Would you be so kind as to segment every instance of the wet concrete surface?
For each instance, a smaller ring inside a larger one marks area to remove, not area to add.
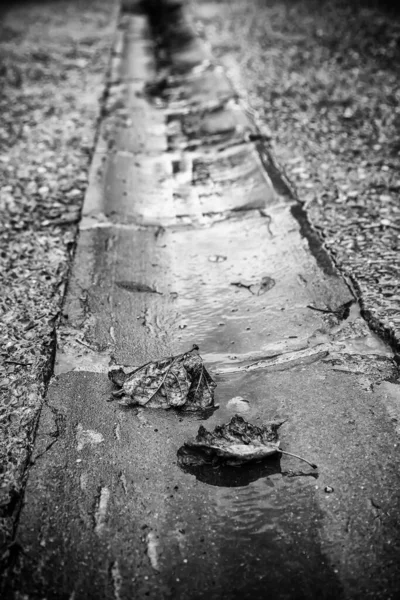
[[[386,593],[396,585],[398,545],[396,530],[399,505],[397,492],[399,465],[396,434],[387,416],[381,393],[364,391],[357,376],[338,374],[322,362],[312,369],[302,366],[282,372],[217,377],[217,397],[222,407],[206,422],[208,428],[233,416],[238,406],[229,407],[229,398],[240,396],[248,400],[248,408],[241,414],[254,423],[276,418],[288,420],[280,429],[283,448],[305,455],[319,464],[318,472],[287,456],[252,468],[190,473],[182,471],[177,464],[177,451],[184,441],[195,434],[201,422],[198,417],[155,410],[124,410],[108,402],[112,388],[106,375],[81,372],[60,375],[52,386],[39,431],[27,498],[27,506],[20,523],[19,542],[24,550],[20,578],[31,597],[69,597],[75,591],[76,597],[115,597],[113,569],[118,572],[120,597],[262,597],[266,586],[279,598],[391,597]]]
[[[400,313],[397,259],[399,251],[398,190],[399,155],[397,119],[391,100],[398,89],[397,81],[399,14],[388,9],[383,2],[345,2],[341,0],[293,2],[289,0],[222,0],[218,1],[195,0],[190,5],[197,29],[212,47],[214,54],[227,71],[241,95],[246,98],[256,119],[270,130],[270,143],[275,156],[295,187],[300,201],[306,203],[309,218],[323,237],[338,266],[353,282],[365,316],[371,326],[399,350]]]
[[[349,290],[303,216],[296,215],[295,200],[282,192],[286,186],[274,185],[257,150],[248,137],[249,126],[233,93],[222,101],[216,89],[194,92],[193,80],[211,66],[198,38],[185,26],[185,42],[179,53],[179,26],[164,46],[162,37],[150,69],[134,83],[142,88],[129,96],[131,83],[121,90],[121,102],[140,103],[143,123],[127,125],[140,128],[150,121],[147,151],[145,135],[138,146],[131,145],[125,126],[110,114],[108,124],[115,140],[110,150],[108,137],[101,137],[83,215],[80,238],[58,338],[56,370],[42,414],[16,541],[21,550],[8,580],[7,595],[18,598],[288,598],[397,598],[400,591],[399,466],[397,368],[390,349],[368,329]],[[189,349],[195,342],[217,384],[216,400],[220,408],[211,415],[147,409],[123,409],[113,402],[106,368],[111,362],[138,365]],[[285,455],[250,467],[180,468],[177,452],[203,423],[210,430],[236,413],[257,424],[273,419],[285,421],[280,430],[281,447],[318,463],[317,471]],[[139,5],[132,3],[131,12],[122,16],[126,42],[118,72],[133,73],[136,43],[142,48],[154,45]],[[146,94],[158,73],[162,48],[169,59],[170,88],[175,95],[177,74],[186,103]],[[193,125],[195,117],[202,126],[193,148]]]
[[[242,482],[228,478],[236,487],[227,487],[223,475],[214,479],[184,473],[177,465],[176,452],[183,442],[195,433],[199,425],[198,419],[160,411],[123,411],[107,402],[111,389],[106,377],[80,372],[61,376],[54,386],[48,402],[66,427],[49,453],[35,460],[28,521],[21,520],[21,543],[30,556],[42,556],[34,568],[26,561],[23,575],[27,585],[54,598],[75,591],[81,597],[113,597],[103,592],[109,582],[109,570],[117,561],[122,580],[123,597],[148,592],[154,597],[197,597],[212,593],[218,597],[249,597],[267,585],[280,597],[341,597],[339,575],[341,570],[364,569],[364,584],[379,592],[377,573],[385,574],[374,541],[395,522],[398,508],[390,491],[397,480],[398,460],[394,465],[386,450],[396,442],[390,426],[377,437],[374,428],[384,409],[375,396],[354,388],[354,378],[344,380],[322,365],[314,371],[312,393],[309,387],[309,372],[301,368],[292,372],[252,377],[218,380],[218,399],[240,394],[251,402],[246,417],[257,422],[276,416],[289,419],[280,433],[285,447],[309,455],[319,463],[319,477],[290,458],[272,461],[276,472],[261,476],[247,485],[245,473]],[[39,431],[38,452],[51,441],[51,421]],[[331,393],[323,415],[315,412],[328,385]],[[206,423],[222,422],[233,413],[222,406],[221,412]],[[81,579],[73,576],[79,563],[86,565]],[[339,559],[335,573],[328,563],[336,553]],[[88,398],[97,398],[96,410],[85,405]],[[346,561],[343,565],[341,543],[346,539]],[[79,431],[86,432],[86,443],[80,443]],[[343,408],[343,393],[352,404]],[[333,487],[332,495],[325,492],[325,486]],[[340,432],[332,423],[341,422]]]

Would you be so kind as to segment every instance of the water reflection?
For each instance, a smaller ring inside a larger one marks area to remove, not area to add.
[[[212,461],[208,458],[198,453],[192,453],[186,447],[181,447],[178,451],[177,455],[178,459],[178,464],[183,471],[195,476],[197,480],[212,486],[229,487],[241,487],[246,486],[258,479],[281,473],[280,458],[279,454],[274,455],[264,461],[256,463],[250,463],[240,466],[229,466],[221,462]]]
[[[266,478],[278,474],[288,478],[303,477],[307,477],[318,478],[318,473],[300,470],[294,471],[282,471],[280,463],[281,458],[279,454],[274,455],[261,462],[248,464],[239,466],[230,466],[220,462],[210,462],[206,460],[201,456],[192,454],[187,448],[181,447],[177,454],[179,467],[185,472],[195,476],[197,480],[212,486],[227,487],[244,487],[262,478]],[[265,480],[267,486],[274,487],[272,481]]]

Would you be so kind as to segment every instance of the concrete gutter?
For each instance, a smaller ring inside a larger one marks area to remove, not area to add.
[[[274,165],[264,138],[247,116],[230,83],[191,26],[180,4],[149,2],[145,14],[140,3],[132,2],[121,18],[122,41],[118,47],[109,104],[92,167],[73,272],[58,338],[56,371],[42,415],[16,540],[20,552],[9,572],[4,597],[85,599],[90,598],[265,598],[266,590],[275,598],[396,598],[400,591],[398,510],[400,462],[396,424],[400,418],[397,370],[390,350],[368,330],[348,289]],[[177,451],[202,423],[198,416],[147,409],[123,410],[109,401],[112,388],[106,373],[109,362],[137,365],[188,349],[196,342],[218,385],[216,393],[220,408],[204,424],[209,430],[238,412],[256,424],[276,417],[286,421],[281,430],[282,448],[304,455],[319,465],[317,474],[288,456],[246,469],[182,471],[177,462]],[[274,282],[265,294],[259,286],[263,276]]]

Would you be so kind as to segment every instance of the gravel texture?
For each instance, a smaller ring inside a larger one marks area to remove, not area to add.
[[[260,124],[270,128],[272,151],[293,185],[299,200],[306,205],[310,220],[320,233],[340,270],[352,281],[359,296],[364,315],[372,327],[400,349],[400,264],[399,257],[400,227],[400,84],[398,73],[400,54],[400,14],[381,2],[351,2],[340,0],[223,0],[217,2],[191,0],[192,11],[199,29],[212,45],[213,53],[228,70],[235,87],[254,111]]]
[[[1,15],[0,37],[0,323],[2,344],[0,358],[0,545],[4,550],[11,538],[36,424],[52,365],[55,348],[55,327],[62,304],[70,260],[73,253],[79,219],[105,86],[118,9],[117,1],[93,0],[83,3],[78,0],[54,2],[24,2],[11,4]]]

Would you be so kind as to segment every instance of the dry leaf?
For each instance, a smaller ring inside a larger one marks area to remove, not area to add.
[[[244,288],[248,290],[252,295],[259,296],[264,294],[270,290],[274,287],[276,283],[274,279],[268,276],[264,276],[259,283],[254,283],[250,282],[248,283],[237,281],[239,282],[231,282],[231,285],[240,288]]]
[[[289,455],[304,461],[316,469],[316,465],[296,455],[281,450],[277,430],[283,423],[270,422],[259,427],[248,422],[242,417],[236,414],[232,418],[228,424],[216,426],[213,432],[209,432],[201,425],[196,438],[185,443],[183,448],[178,451],[181,463],[189,464],[190,462],[198,464],[210,462],[210,458],[218,461],[223,461],[228,465],[237,466],[250,462],[262,460],[278,452]]]
[[[208,409],[214,407],[214,389],[216,385],[204,366],[202,359],[197,352],[198,347],[194,345],[192,350],[183,354],[148,363],[127,374],[122,367],[113,367],[109,372],[109,379],[121,389],[113,393],[114,397],[121,398],[124,405],[129,406],[139,405],[154,408],[179,408],[184,407],[188,410]]]
[[[275,453],[279,450],[279,444],[277,430],[282,423],[270,423],[260,427],[253,425],[249,423],[239,415],[235,415],[228,424],[216,426],[213,432],[209,432],[201,425],[196,438],[185,443],[185,447],[194,450],[198,450],[209,456],[213,455],[228,461],[228,464],[240,464],[245,462],[261,460]]]

